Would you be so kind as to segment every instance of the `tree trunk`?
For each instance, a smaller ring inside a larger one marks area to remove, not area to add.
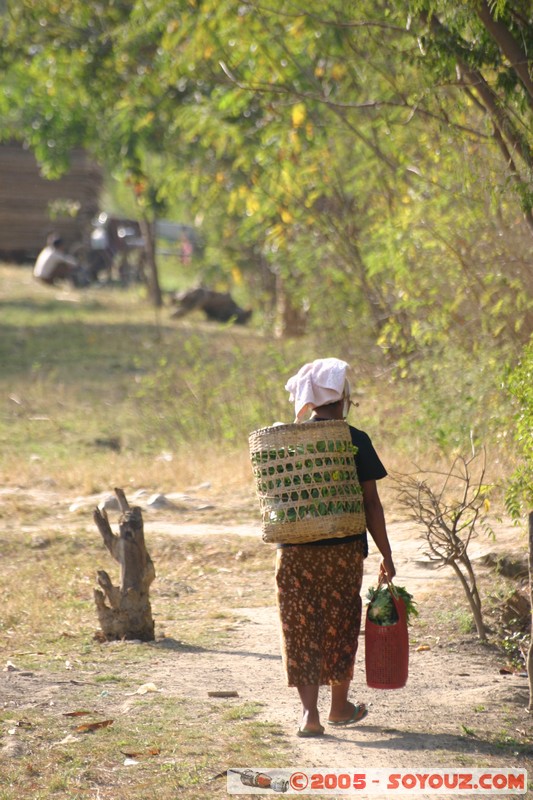
[[[491,119],[495,130],[495,139],[506,161],[508,175],[516,186],[519,196],[529,189],[529,179],[518,170],[513,154],[518,154],[526,166],[528,176],[533,159],[533,152],[526,135],[521,130],[508,110],[480,72],[466,62],[457,51],[456,60],[462,76],[464,89],[477,95],[481,104]],[[507,51],[511,52],[511,42],[507,36],[505,43],[502,38],[502,24],[497,29],[489,11],[483,9],[488,5],[482,1],[479,13],[483,23],[502,51],[507,57]],[[531,79],[524,81],[527,70],[527,61],[517,69],[520,63],[520,58],[515,62],[518,52],[514,49],[510,64],[522,82],[526,91],[529,104],[531,105]],[[435,15],[430,16],[422,11],[421,18],[438,37],[445,35],[449,42],[452,38],[450,33]],[[525,221],[530,233],[533,234],[533,215],[527,206],[524,210]],[[492,20],[492,27],[489,27],[489,16]]]
[[[529,645],[529,651],[527,655],[527,674],[529,685],[529,702],[528,711],[533,711],[533,510],[529,515],[529,596],[531,603],[531,641]]]
[[[95,510],[94,520],[102,536],[104,543],[111,555],[120,565],[120,587],[113,586],[109,576],[103,569],[97,572],[98,585],[102,588],[93,590],[98,617],[103,635],[106,640],[135,639],[150,641],[154,639],[154,625],[149,598],[149,587],[155,577],[155,568],[145,546],[142,513],[139,507],[130,507],[122,489],[115,489],[122,513],[119,522],[119,536],[113,534],[105,511]]]
[[[482,0],[477,7],[476,12],[487,30],[495,41],[502,52],[506,57],[522,82],[527,92],[527,98],[530,108],[533,109],[533,81],[529,73],[528,63],[530,57],[520,42],[503,22],[492,13],[491,8],[487,0]]]
[[[145,251],[148,267],[148,272],[147,279],[151,301],[156,308],[161,308],[163,304],[162,295],[159,280],[156,256],[155,238],[154,233],[154,226],[147,218],[143,217],[139,223],[145,244]]]
[[[474,620],[478,637],[480,641],[487,641],[487,636],[485,626],[483,620],[481,609],[476,600],[477,589],[473,590],[466,577],[461,570],[456,559],[453,559],[448,562],[455,572],[462,585],[468,600]]]
[[[278,272],[276,278],[276,311],[275,334],[276,338],[282,338],[299,337],[305,334],[307,322],[307,314],[303,309],[295,307],[287,290],[285,282]]]

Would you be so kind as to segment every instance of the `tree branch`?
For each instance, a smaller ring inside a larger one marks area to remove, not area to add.
[[[508,59],[513,69],[521,81],[527,93],[527,100],[530,107],[533,111],[533,81],[531,78],[529,70],[530,59],[526,53],[503,22],[499,19],[495,19],[486,0],[482,0],[477,7],[477,14],[487,30],[497,44],[501,51]]]

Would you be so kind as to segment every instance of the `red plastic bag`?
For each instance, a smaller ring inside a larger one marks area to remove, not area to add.
[[[398,621],[391,625],[380,625],[370,620],[367,607],[365,626],[365,664],[367,685],[372,688],[381,689],[397,689],[405,686],[408,678],[409,644],[406,611],[403,600],[395,594],[394,587],[389,583],[389,588],[398,617]]]

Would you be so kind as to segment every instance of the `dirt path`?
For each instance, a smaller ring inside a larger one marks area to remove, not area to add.
[[[528,753],[499,752],[493,741],[499,738],[502,744],[532,736],[531,718],[525,710],[528,699],[527,679],[523,676],[499,674],[504,661],[498,652],[479,643],[474,636],[457,636],[443,641],[424,625],[425,608],[433,610],[441,604],[444,613],[450,598],[457,590],[452,570],[436,571],[425,560],[418,540],[412,540],[412,526],[399,523],[389,526],[398,573],[397,582],[408,587],[420,604],[421,620],[412,636],[410,656],[410,676],[407,686],[401,690],[383,691],[368,689],[364,674],[364,642],[361,638],[352,696],[371,705],[368,717],[358,725],[342,730],[328,728],[325,738],[300,740],[294,735],[298,724],[299,706],[295,690],[286,688],[279,652],[278,621],[274,605],[258,608],[241,608],[236,610],[242,621],[236,626],[227,647],[204,654],[180,650],[176,672],[163,667],[155,668],[152,678],[167,691],[202,698],[210,690],[236,690],[243,700],[263,703],[262,718],[280,725],[289,738],[294,753],[293,766],[425,769],[439,767],[517,767],[533,769],[532,750]],[[472,553],[476,558],[488,550],[517,551],[524,546],[517,540],[515,528],[498,535],[497,541]],[[257,527],[243,525],[211,527],[211,535],[230,531],[245,536],[258,535]],[[363,592],[373,582],[380,560],[374,555],[367,559]],[[328,702],[327,690],[322,688],[320,701],[322,717],[326,719]],[[179,526],[179,535],[198,535],[200,526]],[[169,525],[165,531],[169,536],[176,532]]]
[[[322,739],[298,739],[295,734],[299,720],[299,703],[295,690],[286,688],[280,655],[278,622],[274,599],[266,606],[231,609],[236,620],[225,643],[212,649],[190,648],[170,637],[159,642],[155,647],[173,650],[176,658],[152,658],[140,679],[155,683],[165,695],[224,705],[229,700],[208,698],[208,691],[237,690],[239,703],[254,702],[260,703],[259,719],[279,725],[292,752],[291,764],[295,767],[428,769],[455,767],[478,768],[524,768],[533,773],[533,721],[526,711],[529,689],[525,676],[499,673],[506,660],[495,649],[480,644],[474,635],[459,635],[450,623],[434,626],[439,612],[444,620],[460,591],[451,569],[434,570],[424,556],[421,540],[413,537],[412,525],[394,521],[388,526],[397,568],[397,581],[415,596],[421,615],[411,632],[409,681],[404,689],[392,691],[371,690],[366,685],[364,671],[364,642],[361,638],[351,699],[364,701],[371,707],[368,717],[359,724],[342,730],[329,728]],[[151,533],[164,537],[196,537],[205,542],[209,537],[238,536],[247,539],[260,537],[257,524],[201,520],[201,516],[175,522],[175,516],[160,511],[155,517],[145,516],[145,532],[149,541]],[[470,555],[476,559],[489,551],[524,555],[525,543],[514,528],[500,528],[495,542],[484,541]],[[0,674],[0,690],[6,699],[11,694],[14,702],[24,678],[4,673]],[[45,702],[56,694],[59,686],[37,685],[37,675],[32,682],[32,703]],[[379,559],[374,553],[366,560],[363,596],[377,576]],[[49,500],[52,515],[59,519],[67,505],[63,499],[54,504]],[[324,687],[319,698],[323,722],[327,717],[328,695]],[[39,530],[31,525],[24,530],[29,536]],[[236,764],[235,767],[262,767],[258,764]]]

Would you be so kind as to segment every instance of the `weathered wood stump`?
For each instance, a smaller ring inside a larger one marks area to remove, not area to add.
[[[100,589],[94,589],[94,596],[98,617],[103,635],[107,640],[136,639],[143,641],[150,641],[154,639],[154,625],[149,598],[149,586],[155,578],[154,565],[146,549],[141,508],[136,506],[130,507],[124,493],[120,488],[115,490],[122,514],[119,520],[119,536],[113,534],[105,510],[95,509],[93,518],[102,536],[104,543],[111,555],[120,565],[120,587],[114,587],[109,576],[104,570],[97,571],[97,579]]]

